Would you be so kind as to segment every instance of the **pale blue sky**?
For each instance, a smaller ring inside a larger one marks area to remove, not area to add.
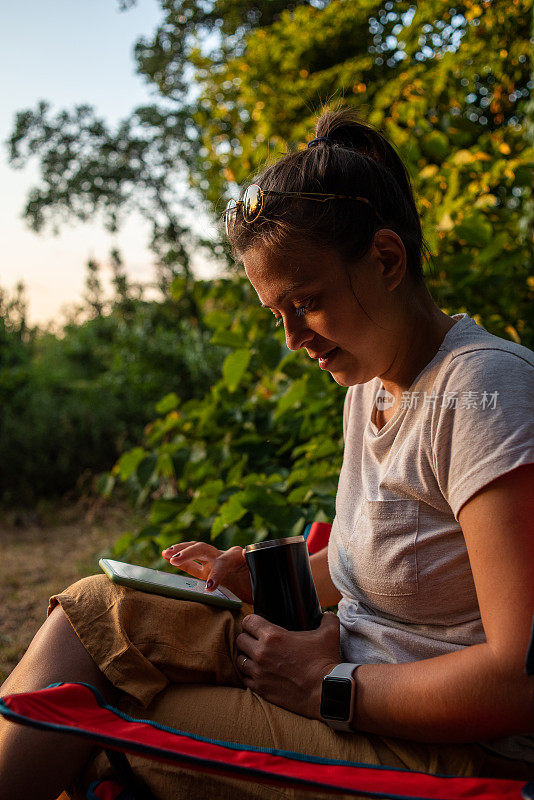
[[[24,3],[9,3],[5,0],[0,15],[1,25],[4,32],[0,60],[0,73],[2,77],[2,102],[0,106],[0,186],[0,237],[2,241],[2,257],[0,269],[0,286],[9,290],[21,279],[27,286],[30,322],[43,322],[60,319],[62,306],[79,300],[82,292],[87,258],[92,257],[105,262],[112,246],[120,246],[129,273],[133,279],[146,281],[152,278],[152,257],[146,246],[149,227],[139,219],[131,219],[116,237],[107,234],[99,224],[73,224],[62,229],[58,237],[47,230],[38,235],[30,231],[21,217],[27,191],[38,175],[35,166],[15,171],[7,164],[7,151],[3,143],[10,132],[16,110],[34,107],[41,98],[50,101],[55,110],[83,103],[94,105],[99,113],[112,123],[125,116],[133,107],[154,99],[146,82],[134,72],[133,44],[142,35],[150,35],[162,15],[157,0],[139,0],[138,5],[126,12],[119,12],[117,0],[28,0]]]

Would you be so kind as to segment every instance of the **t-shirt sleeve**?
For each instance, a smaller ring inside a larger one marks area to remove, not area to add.
[[[440,385],[435,387],[439,400],[433,411],[431,436],[433,465],[439,486],[456,519],[461,508],[469,498],[490,482],[519,466],[534,462],[534,364],[517,354],[496,348],[469,352],[455,356],[448,366]]]

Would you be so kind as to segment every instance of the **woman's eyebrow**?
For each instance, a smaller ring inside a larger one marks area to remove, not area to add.
[[[301,282],[294,283],[283,292],[279,296],[274,302],[272,306],[262,303],[261,302],[261,307],[266,308],[271,308],[275,306],[284,300],[286,296],[298,288],[309,285],[309,281],[299,281]]]

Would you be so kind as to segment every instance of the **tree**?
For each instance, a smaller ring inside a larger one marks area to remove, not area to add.
[[[193,249],[202,245],[221,260],[224,248],[194,232],[181,211],[189,204],[206,209],[215,219],[224,206],[224,198],[258,171],[267,157],[309,138],[314,114],[322,101],[342,97],[374,125],[383,128],[402,154],[414,181],[425,233],[438,269],[428,278],[437,301],[448,310],[479,311],[482,322],[496,333],[533,344],[534,333],[528,313],[533,291],[528,282],[532,257],[533,227],[524,212],[532,197],[534,147],[528,136],[525,117],[532,92],[530,32],[532,4],[529,0],[513,0],[504,11],[501,2],[464,0],[453,7],[439,0],[416,4],[404,1],[344,0],[255,3],[248,0],[161,0],[163,19],[155,34],[135,46],[139,73],[159,89],[161,104],[136,109],[114,132],[87,106],[53,115],[46,104],[19,114],[10,141],[11,160],[18,165],[36,154],[40,160],[42,183],[31,192],[25,214],[34,227],[72,215],[85,219],[101,210],[112,227],[134,207],[153,221],[153,242],[166,286],[177,271],[189,276]],[[178,186],[177,174],[189,183],[186,195]]]
[[[414,182],[425,236],[436,263],[434,275],[427,269],[427,278],[437,302],[448,311],[478,312],[479,321],[498,335],[534,346],[534,324],[530,310],[533,298],[531,272],[534,237],[533,219],[527,220],[524,211],[533,193],[534,149],[525,118],[533,88],[530,37],[532,3],[516,0],[504,11],[502,4],[465,2],[454,6],[429,0],[414,7],[407,3],[386,3],[382,9],[370,0],[334,0],[320,10],[309,4],[284,13],[269,27],[249,32],[246,50],[207,81],[195,120],[204,133],[205,162],[213,202],[226,182],[244,183],[261,167],[270,152],[279,153],[289,144],[296,146],[310,136],[318,99],[336,96],[357,107],[365,120],[384,130],[401,153]],[[223,104],[217,99],[229,85]]]
[[[37,153],[40,160],[41,184],[30,191],[24,214],[33,229],[39,231],[48,223],[53,223],[56,229],[70,216],[85,221],[99,213],[110,230],[116,230],[125,216],[134,209],[152,222],[152,247],[159,257],[160,281],[166,287],[176,270],[190,277],[192,241],[198,246],[203,244],[201,237],[195,237],[180,218],[179,208],[191,208],[192,200],[179,187],[179,176],[187,162],[187,155],[182,145],[186,119],[181,111],[176,123],[168,111],[161,112],[156,108],[139,108],[113,132],[89,106],[78,106],[73,110],[52,114],[48,103],[41,102],[35,111],[28,110],[17,114],[14,129],[9,141],[10,160],[15,167],[23,165]]]

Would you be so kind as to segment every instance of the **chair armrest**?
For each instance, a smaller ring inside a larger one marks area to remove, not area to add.
[[[331,523],[319,522],[314,522],[307,525],[303,534],[307,544],[309,554],[312,555],[327,547],[332,525]]]

